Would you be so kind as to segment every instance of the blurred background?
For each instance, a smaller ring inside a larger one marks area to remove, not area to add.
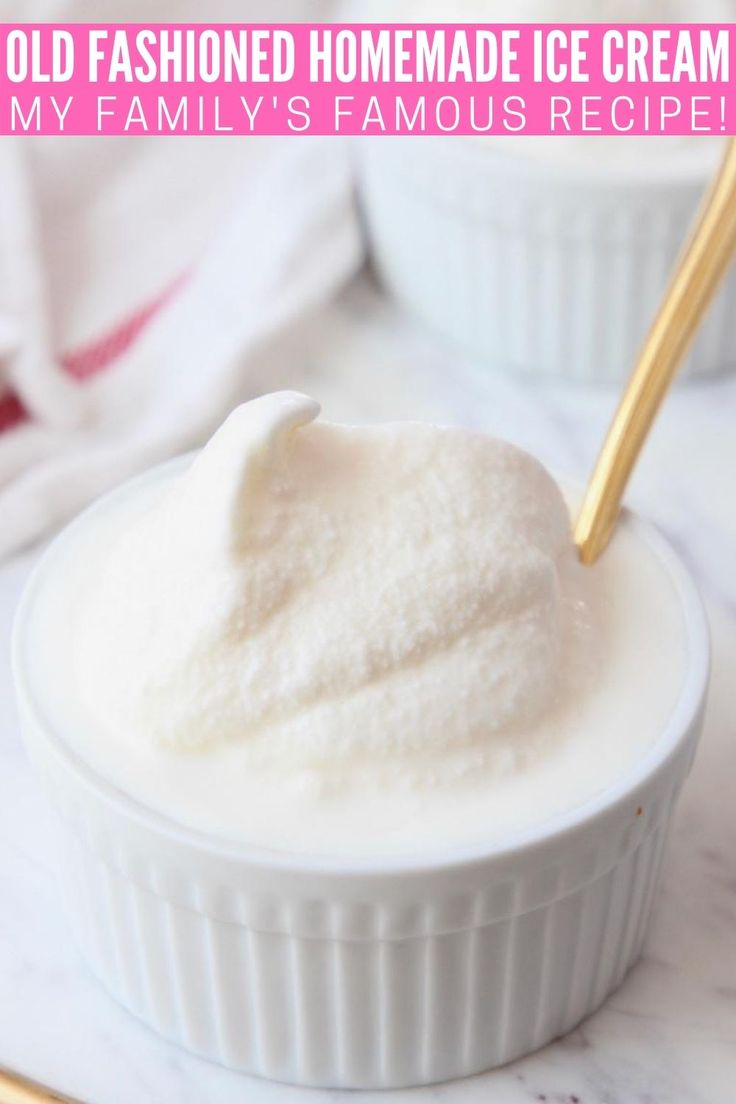
[[[582,384],[572,403],[589,404],[594,440],[610,407],[600,388],[621,386],[721,146],[715,138],[363,138],[25,137],[0,140],[0,555],[7,555],[43,535],[98,493],[143,466],[203,441],[235,403],[268,389],[287,386],[311,391],[323,401],[327,417],[357,419],[404,417],[473,418],[547,455],[540,411],[556,406],[560,387]],[[731,0],[599,3],[588,0],[429,2],[401,4],[400,18],[429,20],[575,18],[722,18],[736,6]],[[398,19],[396,6],[379,2],[219,0],[207,6],[208,20]],[[682,373],[699,381],[729,371],[736,347],[736,280],[730,279]],[[40,0],[33,19],[64,22],[100,19],[99,4]],[[153,6],[140,0],[119,0],[104,8],[104,20],[150,20]],[[155,19],[197,20],[202,6],[189,1],[156,6]],[[581,425],[579,454],[563,457],[564,468],[587,470],[594,452]],[[518,427],[512,417],[494,421],[507,393],[514,407],[530,405]],[[8,21],[23,16],[19,4],[3,0],[0,11]],[[558,385],[540,407],[539,387]],[[571,416],[570,399],[560,403],[562,421]]]

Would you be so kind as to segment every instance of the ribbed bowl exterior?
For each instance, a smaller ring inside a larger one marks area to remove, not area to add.
[[[90,785],[23,708],[26,743],[61,813],[64,857],[62,871],[68,914],[80,948],[104,986],[129,1010],[167,1038],[208,1059],[264,1077],[307,1085],[353,1088],[415,1085],[453,1078],[494,1067],[536,1049],[576,1025],[615,989],[639,954],[655,888],[671,813],[694,752],[698,723],[662,769],[614,807],[567,832],[511,853],[436,868],[364,873],[274,866],[209,849],[158,827]]]
[[[581,888],[536,909],[453,931],[433,932],[431,903],[417,902],[417,917],[427,932],[406,937],[350,939],[264,931],[177,904],[141,886],[93,854],[78,838],[71,841],[67,870],[69,913],[78,943],[100,980],[130,1011],[164,1035],[192,1051],[227,1066],[272,1079],[316,1086],[392,1087],[444,1080],[497,1066],[537,1048],[576,1025],[616,988],[640,952],[667,831],[663,821],[616,865]]]
[[[502,152],[468,150],[459,139],[397,139],[364,142],[356,149],[362,202],[374,266],[387,288],[415,314],[476,357],[522,376],[617,384],[627,376],[656,309],[704,187],[706,176],[669,181],[641,175],[626,179],[554,166]],[[709,313],[681,372],[685,377],[704,377],[733,368],[736,354],[736,270],[731,272]]]

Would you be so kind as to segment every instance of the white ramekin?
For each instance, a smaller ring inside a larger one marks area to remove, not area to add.
[[[695,751],[708,675],[709,651],[706,622],[695,588],[673,552],[653,530],[629,516],[625,521],[656,554],[672,582],[686,625],[688,659],[681,692],[668,722],[641,760],[595,799],[497,847],[472,847],[421,858],[349,861],[304,857],[230,844],[177,825],[143,806],[95,773],[60,736],[53,703],[34,658],[32,624],[44,631],[44,596],[65,583],[57,566],[64,544],[87,519],[84,514],[53,544],[39,564],[21,600],[14,629],[13,662],[22,727],[31,757],[61,815],[62,868],[68,911],[80,948],[102,982],[128,1009],[162,1034],[208,1059],[265,1077],[314,1086],[391,1087],[439,1081],[480,1071],[530,1052],[572,1028],[618,986],[641,948],[673,807]]]
[[[629,373],[713,166],[713,147],[666,173],[653,157],[629,164],[624,158],[613,166],[589,156],[577,160],[527,155],[489,139],[412,137],[357,140],[354,148],[361,200],[373,262],[380,279],[402,304],[434,329],[490,365],[532,378],[564,379],[585,382],[620,382]],[[681,374],[701,378],[736,365],[736,271],[732,271],[707,317]]]

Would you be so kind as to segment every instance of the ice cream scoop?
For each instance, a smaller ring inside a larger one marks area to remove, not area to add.
[[[505,442],[471,431],[407,423],[374,427],[343,427],[316,421],[319,405],[307,396],[289,392],[264,396],[235,410],[175,486],[119,535],[82,599],[75,648],[77,675],[86,702],[143,741],[179,748],[202,748],[234,740],[248,745],[258,760],[313,763],[357,756],[393,757],[477,744],[490,754],[503,733],[500,753],[507,754],[508,734],[533,725],[551,708],[563,684],[575,620],[569,615],[579,588],[567,509],[556,483],[534,458]]]

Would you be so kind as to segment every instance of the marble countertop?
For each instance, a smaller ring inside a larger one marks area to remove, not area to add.
[[[368,1102],[481,1104],[732,1104],[736,1079],[736,713],[732,707],[736,657],[736,378],[679,389],[668,401],[632,485],[629,501],[660,524],[698,578],[714,629],[714,676],[702,748],[681,802],[644,956],[617,993],[580,1028],[537,1054],[501,1070],[453,1084],[403,1092],[361,1095]],[[18,593],[37,554],[36,550],[0,567],[0,1062],[92,1104],[287,1104],[339,1104],[353,1094],[295,1089],[239,1076],[199,1060],[158,1039],[114,1003],[91,977],[72,943],[54,889],[52,850],[53,820],[33,780],[19,740],[9,669],[9,630]],[[427,418],[484,427],[529,448],[558,472],[584,480],[616,400],[615,392],[526,386],[477,366],[416,330],[362,281],[312,326],[289,370],[278,363],[258,387],[298,386],[322,398],[327,416],[337,419]]]

